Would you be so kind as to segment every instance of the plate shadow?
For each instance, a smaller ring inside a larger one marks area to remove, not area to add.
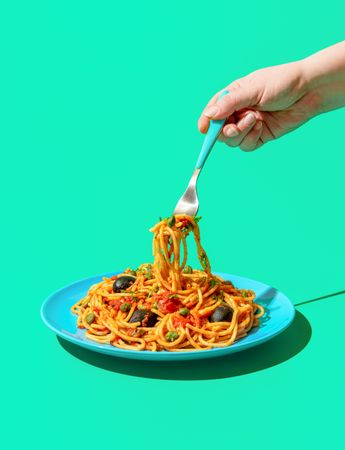
[[[303,350],[310,340],[312,333],[310,324],[304,315],[297,311],[294,320],[287,330],[271,340],[256,347],[226,356],[213,358],[207,360],[175,361],[168,362],[156,361],[141,361],[115,357],[91,351],[78,346],[60,337],[57,338],[61,346],[73,356],[88,364],[113,372],[138,377],[167,380],[203,380],[227,378],[235,377],[263,370],[282,363],[292,358]]]

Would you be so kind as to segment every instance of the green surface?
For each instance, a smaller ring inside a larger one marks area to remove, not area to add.
[[[110,1],[9,2],[1,6],[0,23],[2,63],[0,92],[1,123],[2,295],[2,350],[1,441],[4,449],[75,449],[79,448],[164,449],[306,449],[343,448],[344,360],[344,294],[299,306],[296,323],[284,335],[259,348],[226,359],[168,366],[117,360],[80,351],[58,340],[40,321],[39,308],[44,298],[56,289],[79,278],[148,261],[151,257],[149,228],[159,216],[169,214],[186,185],[203,139],[195,128],[198,115],[209,96],[235,78],[264,66],[295,60],[344,38],[344,2],[331,0],[325,4],[292,0],[285,4],[274,1],[254,2],[130,2],[120,6]],[[345,145],[344,140],[345,109],[317,118],[290,135],[249,154],[217,145],[200,180],[203,243],[216,270],[252,277],[279,288],[298,303],[345,289],[344,188]]]

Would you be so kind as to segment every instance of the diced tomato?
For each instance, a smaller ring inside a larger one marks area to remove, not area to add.
[[[112,280],[116,280],[118,277],[115,275],[111,277]]]
[[[177,298],[173,298],[171,292],[167,291],[164,292],[159,294],[155,294],[153,297],[153,301],[157,301],[158,305],[158,309],[164,314],[172,313],[176,311],[181,307],[181,303],[180,302]]]
[[[163,312],[162,313],[166,314],[168,313],[172,313],[178,310],[179,309],[179,305],[177,304],[172,300],[165,302],[162,300],[158,302],[159,310]]]
[[[184,317],[180,315],[177,315],[173,317],[173,323],[176,328],[180,326],[180,327],[185,328],[187,324],[188,323],[192,324],[192,320],[191,316],[185,317]]]
[[[181,224],[182,224],[180,228],[183,229],[188,228],[190,225],[190,221],[188,219],[184,218],[185,219],[181,219]]]
[[[204,318],[203,318],[199,316],[193,316],[193,319],[192,324],[196,327],[200,328],[206,321],[208,319]]]
[[[113,309],[117,311],[119,310],[121,305],[126,302],[127,303],[132,303],[133,301],[132,297],[127,296],[119,299],[110,300],[108,303],[108,305],[112,307]]]
[[[119,310],[120,306],[121,305],[120,300],[116,299],[114,300],[110,300],[108,303],[108,305],[112,307],[113,309],[118,310]]]

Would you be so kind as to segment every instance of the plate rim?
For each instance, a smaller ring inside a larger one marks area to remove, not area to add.
[[[103,344],[99,344],[93,341],[82,340],[71,334],[66,330],[56,328],[46,317],[45,311],[50,302],[54,301],[54,297],[74,286],[92,279],[98,278],[109,277],[123,271],[116,271],[107,272],[82,278],[74,281],[56,290],[46,297],[41,306],[40,311],[40,315],[43,322],[46,326],[58,336],[76,345],[85,349],[115,357],[140,360],[163,361],[170,361],[200,359],[230,355],[239,351],[243,351],[266,342],[274,338],[288,328],[294,319],[296,311],[293,303],[285,294],[272,286],[263,282],[239,275],[214,271],[213,274],[226,279],[234,278],[248,280],[276,290],[285,300],[285,307],[288,306],[288,315],[286,323],[276,330],[266,336],[262,336],[251,342],[243,342],[240,340],[233,345],[225,347],[214,348],[209,350],[194,350],[182,352],[171,352],[165,351],[159,352],[132,350],[121,349],[116,347],[110,347]]]

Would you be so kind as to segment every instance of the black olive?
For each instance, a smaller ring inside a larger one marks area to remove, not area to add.
[[[135,310],[132,316],[129,321],[131,323],[137,322],[141,322],[145,317],[147,313],[147,310],[143,309],[138,309],[136,310]]]
[[[157,322],[158,316],[152,312],[150,310],[148,313],[148,319],[146,324],[144,325],[147,327],[151,327],[155,326],[156,322]]]
[[[135,282],[136,278],[132,276],[126,275],[125,276],[121,276],[114,281],[113,286],[113,292],[117,293],[127,289],[128,288]]]
[[[231,322],[231,321],[233,314],[233,310],[228,306],[219,306],[214,310],[213,314],[209,317],[209,322]]]
[[[156,324],[157,320],[157,315],[152,312],[145,309],[137,309],[133,314],[129,321],[130,323],[139,322],[143,326],[148,327],[152,327]]]

